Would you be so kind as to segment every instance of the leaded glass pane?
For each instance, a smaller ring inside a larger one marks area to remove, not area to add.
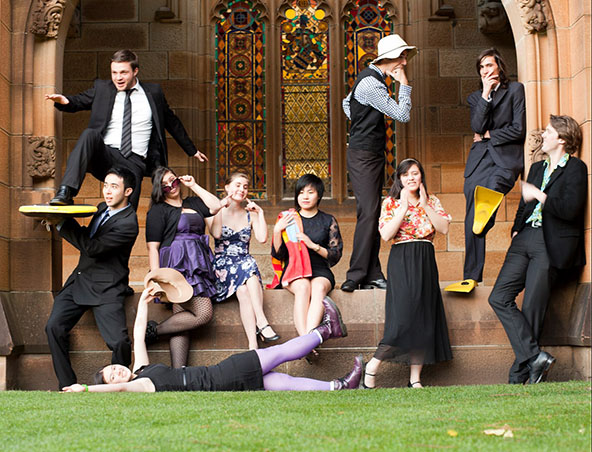
[[[224,181],[232,172],[241,171],[251,176],[250,194],[257,198],[265,198],[267,186],[265,163],[265,134],[264,45],[264,23],[258,19],[259,13],[250,1],[229,1],[228,7],[216,27],[216,79],[217,141],[216,186],[219,193],[224,190]]]
[[[377,44],[382,37],[392,33],[392,22],[388,15],[386,9],[382,8],[378,0],[358,0],[355,7],[345,19],[345,71],[347,95],[352,88],[359,72],[367,67],[377,56]],[[392,184],[395,172],[396,160],[395,133],[395,121],[388,118],[386,123],[387,127],[385,177],[385,192]],[[387,76],[387,85],[391,94],[393,81]],[[349,195],[353,197],[352,188],[348,188]]]
[[[282,129],[283,151],[283,192],[285,196],[291,196],[295,181],[304,173],[314,173],[324,181],[327,192],[330,192],[331,180],[329,126],[329,108],[328,23],[325,19],[325,12],[318,5],[317,0],[295,0],[285,14],[286,19],[282,21]]]

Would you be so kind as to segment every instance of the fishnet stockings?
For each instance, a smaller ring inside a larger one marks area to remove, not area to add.
[[[180,304],[173,304],[173,315],[157,326],[157,331],[158,335],[172,334],[169,341],[172,368],[178,368],[187,365],[189,347],[190,343],[189,331],[194,329],[207,323],[212,319],[213,313],[213,308],[210,298],[197,296],[184,303]]]

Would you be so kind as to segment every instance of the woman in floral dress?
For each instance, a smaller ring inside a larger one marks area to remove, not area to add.
[[[444,309],[439,284],[433,241],[436,231],[446,235],[451,218],[445,213],[439,200],[433,195],[428,195],[423,168],[416,159],[406,159],[399,164],[396,173],[396,179],[387,198],[383,201],[379,225],[379,229],[382,239],[393,243],[388,261],[384,335],[373,357],[367,364],[363,387],[374,388],[374,376],[383,360],[402,362],[410,365],[410,376],[408,387],[422,388],[420,376],[423,365],[452,359]]]
[[[280,337],[269,324],[263,310],[263,294],[260,274],[255,260],[249,253],[249,245],[252,231],[259,243],[265,243],[267,239],[267,226],[263,210],[255,203],[247,199],[249,180],[247,175],[239,172],[232,174],[226,181],[225,188],[227,195],[223,204],[227,206],[216,215],[211,232],[215,239],[215,256],[214,265],[217,293],[214,297],[214,301],[221,302],[236,294],[238,300],[241,319],[247,337],[249,350],[258,349],[257,337],[263,342],[277,341]]]

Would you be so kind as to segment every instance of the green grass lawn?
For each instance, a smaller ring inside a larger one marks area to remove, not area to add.
[[[454,450],[591,451],[591,390],[589,381],[520,386],[501,385],[493,386],[435,387],[422,390],[391,389],[347,391],[330,393],[314,392],[297,392],[109,394],[66,394],[43,392],[0,392],[0,451],[94,450],[117,451],[142,450],[242,450],[301,451],[416,450],[450,449]],[[489,436],[482,431],[504,427],[512,431],[513,438]]]

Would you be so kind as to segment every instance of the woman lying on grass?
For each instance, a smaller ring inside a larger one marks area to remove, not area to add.
[[[271,370],[285,362],[302,358],[327,339],[343,337],[347,335],[339,310],[333,301],[327,297],[323,301],[325,311],[322,323],[308,334],[293,339],[283,344],[233,355],[214,366],[186,367],[175,369],[162,364],[149,364],[145,339],[148,305],[153,299],[152,289],[148,288],[142,292],[138,306],[134,329],[134,348],[135,362],[132,370],[118,364],[108,365],[95,374],[95,384],[91,386],[76,384],[63,388],[63,392],[121,392],[194,391],[296,390],[327,390],[354,389],[358,388],[362,372],[362,361],[361,356],[356,357],[354,368],[345,377],[328,382],[305,378],[294,377]]]

